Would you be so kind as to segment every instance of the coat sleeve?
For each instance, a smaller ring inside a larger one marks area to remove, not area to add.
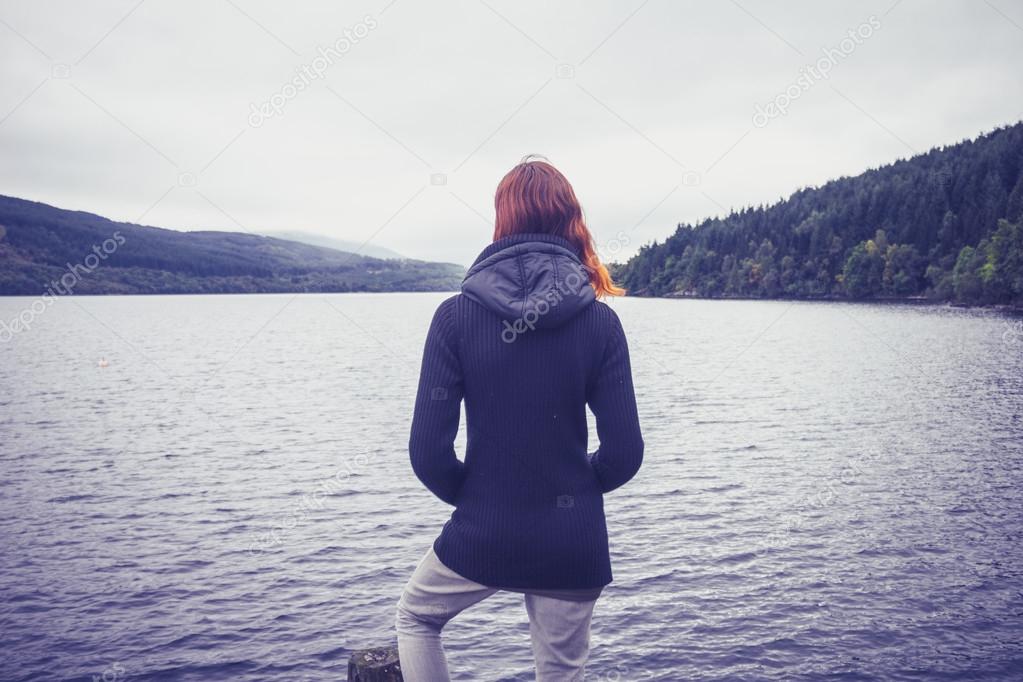
[[[463,395],[463,379],[457,352],[457,332],[454,322],[454,299],[448,299],[439,306],[434,315],[426,338],[409,442],[409,452],[413,471],[422,483],[441,500],[453,505],[465,475],[465,466],[456,456],[454,445],[459,423],[461,402]]]
[[[618,316],[611,310],[613,322],[611,331],[602,360],[588,389],[587,401],[595,417],[599,443],[598,449],[588,457],[605,494],[628,482],[637,472],[643,460],[644,444],[640,430],[627,341]]]

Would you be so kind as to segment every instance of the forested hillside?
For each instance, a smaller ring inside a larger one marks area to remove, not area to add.
[[[49,288],[57,293],[100,294],[388,291],[457,290],[465,270],[459,265],[402,259],[380,259],[287,240],[242,233],[206,231],[184,232],[112,221],[93,214],[60,209],[40,203],[0,196],[0,295],[39,295]]]
[[[628,262],[615,268],[616,276],[632,295],[689,295],[709,297],[872,298],[926,296],[933,299],[973,303],[1023,303],[1023,122],[993,131],[977,139],[938,149],[852,177],[835,180],[820,187],[804,189],[773,205],[749,208],[694,225],[683,224],[664,242],[645,246]]]

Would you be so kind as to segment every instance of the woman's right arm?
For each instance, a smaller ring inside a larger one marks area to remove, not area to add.
[[[457,458],[454,448],[454,441],[458,430],[463,389],[461,369],[457,354],[457,329],[453,318],[454,298],[442,302],[435,312],[426,338],[409,442],[409,452],[413,471],[423,484],[441,500],[454,505],[458,491],[465,477],[465,464]]]
[[[605,494],[628,482],[636,473],[642,464],[644,444],[641,434],[632,378],[627,340],[617,314],[609,309],[613,320],[611,332],[601,361],[595,376],[588,389],[587,401],[595,417],[599,443],[598,449],[588,457]]]

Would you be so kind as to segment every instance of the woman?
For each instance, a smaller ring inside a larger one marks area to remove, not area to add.
[[[499,590],[524,593],[538,680],[581,680],[589,651],[589,626],[594,604],[603,587],[612,581],[602,497],[634,477],[644,456],[625,334],[616,313],[597,298],[623,294],[597,256],[574,191],[565,177],[548,163],[527,158],[504,177],[497,188],[494,240],[477,258],[462,281],[461,293],[439,304],[427,335],[409,445],[412,469],[425,486],[455,510],[409,580],[399,602],[396,621],[401,666],[407,682],[437,682],[450,679],[439,632],[459,612]],[[467,448],[463,464],[453,448],[463,399],[467,423]],[[599,449],[587,455],[587,404],[596,417]]]

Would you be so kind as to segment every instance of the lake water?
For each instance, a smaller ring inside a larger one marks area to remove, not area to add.
[[[343,680],[350,650],[393,643],[393,609],[401,588],[450,512],[414,479],[405,449],[422,345],[432,311],[445,294],[81,297],[58,300],[0,347],[0,542],[0,679]],[[993,312],[899,305],[628,299],[613,302],[629,336],[646,448],[645,464],[635,480],[606,498],[615,579],[595,609],[588,680],[1009,679],[1023,671],[1023,468],[1023,326]],[[532,680],[527,620],[520,596],[501,592],[454,620],[445,632],[449,658],[457,680]],[[0,298],[0,320],[8,321],[33,302],[26,298]]]

